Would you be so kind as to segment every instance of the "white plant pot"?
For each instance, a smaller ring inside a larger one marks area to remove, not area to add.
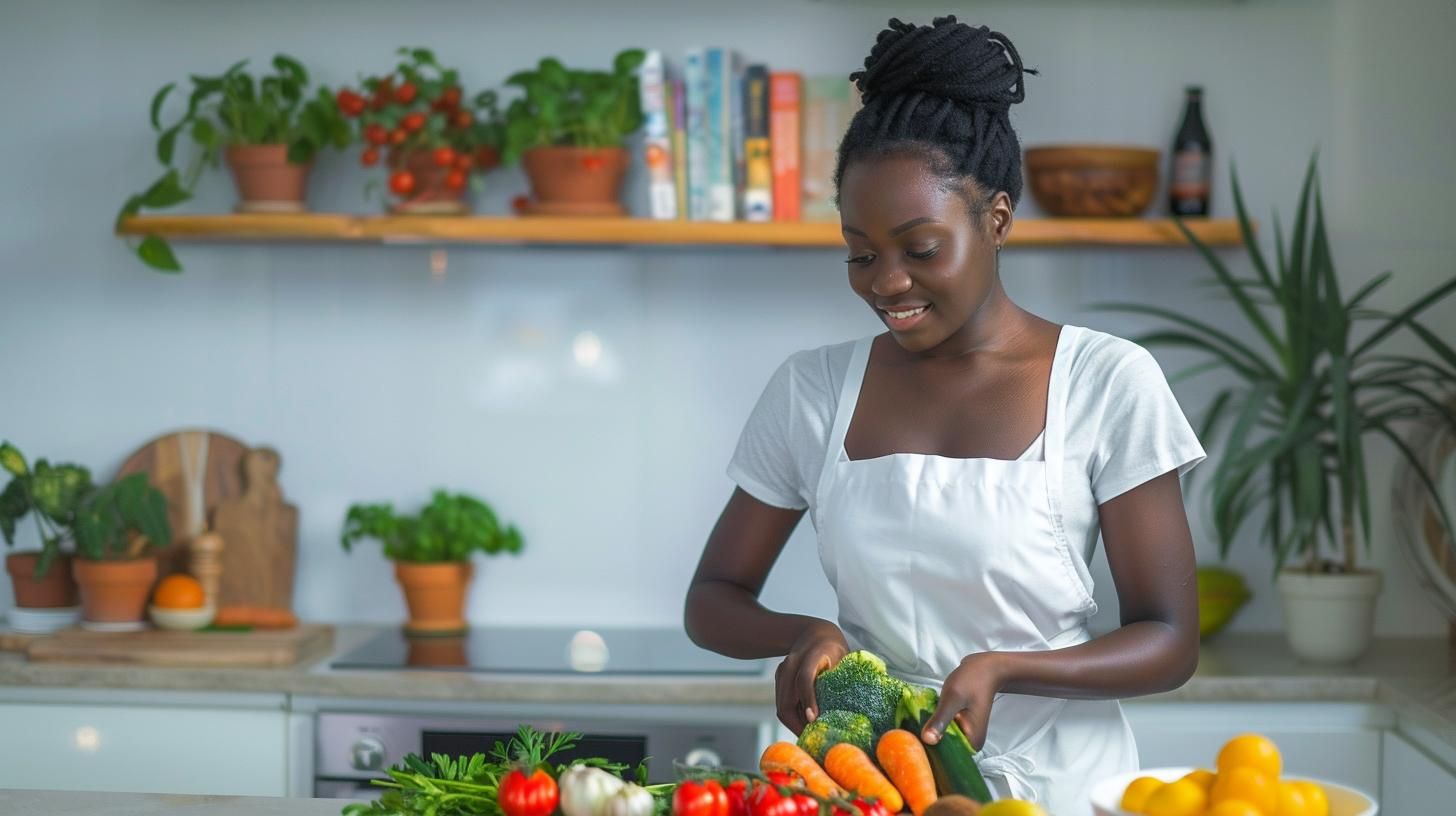
[[[1375,606],[1382,584],[1382,574],[1373,570],[1346,574],[1324,574],[1292,569],[1282,571],[1278,577],[1287,637],[1294,655],[1303,662],[1335,665],[1353,662],[1366,653],[1373,634]]]

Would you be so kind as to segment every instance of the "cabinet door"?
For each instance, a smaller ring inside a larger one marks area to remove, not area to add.
[[[1382,812],[1398,816],[1402,814],[1427,814],[1450,813],[1456,798],[1456,769],[1448,768],[1397,734],[1388,732],[1384,736],[1384,760],[1381,791]]]
[[[1277,744],[1284,759],[1286,773],[1337,782],[1375,795],[1380,786],[1381,730],[1389,717],[1373,706],[1353,703],[1128,703],[1124,707],[1135,734],[1143,768],[1185,766],[1212,768],[1221,745],[1236,734],[1251,732],[1265,735]]]
[[[9,788],[280,796],[287,795],[287,747],[286,716],[283,711],[140,706],[7,703],[0,706],[0,788]]]

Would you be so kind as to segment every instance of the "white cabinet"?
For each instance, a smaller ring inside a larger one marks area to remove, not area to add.
[[[171,705],[8,702],[0,704],[0,789],[9,788],[281,796],[288,795],[287,713],[279,708],[215,708]]]
[[[1382,812],[1396,816],[1407,814],[1429,814],[1450,813],[1456,798],[1456,769],[1449,768],[1396,733],[1386,733],[1383,740],[1384,762],[1382,777]]]
[[[1377,796],[1381,782],[1382,732],[1392,724],[1389,714],[1379,706],[1354,703],[1168,703],[1132,701],[1124,709],[1136,735],[1142,767],[1184,766],[1211,767],[1222,744],[1239,733],[1254,732],[1270,737],[1279,746],[1288,774],[1330,780]],[[1386,810],[1397,815],[1405,811]]]

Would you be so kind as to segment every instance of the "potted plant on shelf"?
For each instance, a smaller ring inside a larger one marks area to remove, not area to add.
[[[169,83],[157,92],[150,105],[150,122],[159,135],[155,154],[166,172],[146,190],[130,197],[121,209],[117,223],[143,209],[162,209],[190,200],[202,168],[228,162],[239,192],[238,212],[304,212],[307,178],[316,152],[327,146],[343,149],[349,142],[349,131],[332,93],[324,86],[310,92],[308,72],[293,58],[277,55],[272,62],[275,72],[255,78],[245,71],[247,60],[236,63],[219,76],[191,76],[192,88],[184,114],[170,126],[162,126],[163,106],[178,83]],[[180,266],[164,239],[148,233],[135,248],[140,258],[154,269],[180,272]],[[178,138],[189,137],[199,149],[183,171],[174,166]]]
[[[403,590],[409,613],[408,632],[423,634],[454,634],[466,629],[464,610],[466,590],[473,573],[470,557],[475,551],[491,556],[502,552],[519,553],[524,542],[514,526],[502,526],[490,506],[474,497],[436,490],[430,503],[416,515],[397,514],[389,503],[351,505],[347,512],[341,542],[347,552],[357,542],[369,538],[381,542],[386,557],[395,562],[395,575]]]
[[[20,451],[8,442],[0,445],[0,467],[10,474],[10,480],[0,494],[0,531],[9,547],[14,547],[18,524],[28,516],[33,518],[40,540],[40,550],[7,554],[6,569],[13,586],[16,608],[29,612],[43,610],[36,618],[64,625],[74,622],[75,612],[65,612],[77,606],[77,592],[72,571],[72,556],[62,550],[80,501],[91,488],[90,473],[83,467],[70,464],[53,465],[43,459],[30,466]]]
[[[398,50],[403,59],[390,74],[369,77],[362,83],[363,93],[348,89],[340,90],[337,101],[344,115],[356,119],[360,139],[366,144],[359,161],[367,168],[382,164],[388,171],[388,188],[396,198],[392,212],[411,214],[461,214],[469,211],[465,193],[473,180],[478,186],[480,176],[499,165],[504,126],[494,91],[486,90],[469,97],[461,87],[457,70],[440,66],[430,49],[404,48]]]
[[[1395,313],[1376,309],[1366,301],[1392,277],[1390,271],[1373,278],[1347,297],[1342,294],[1328,240],[1314,159],[1303,184],[1288,247],[1276,221],[1274,265],[1269,265],[1250,224],[1235,174],[1233,188],[1240,228],[1255,275],[1238,277],[1179,221],[1179,227],[1210,265],[1223,291],[1236,303],[1256,343],[1247,343],[1201,320],[1168,309],[1138,304],[1110,304],[1108,308],[1156,316],[1173,325],[1138,338],[1139,343],[1194,349],[1211,357],[1187,373],[1221,370],[1237,381],[1214,397],[1199,434],[1206,440],[1222,436],[1221,460],[1208,481],[1214,525],[1223,556],[1246,521],[1259,516],[1261,534],[1273,550],[1289,642],[1296,656],[1309,662],[1344,663],[1360,657],[1369,645],[1382,574],[1359,563],[1361,538],[1368,552],[1372,537],[1364,438],[1381,435],[1412,465],[1433,497],[1437,490],[1419,458],[1396,431],[1406,421],[1432,417],[1456,430],[1456,413],[1442,398],[1456,388],[1456,351],[1417,318],[1422,312],[1456,290],[1453,277]],[[1411,355],[1387,342],[1403,330],[1422,343],[1427,354]],[[1435,503],[1448,536],[1455,529],[1438,496]],[[1361,323],[1371,327],[1356,337],[1354,329]]]
[[[522,88],[525,93],[507,108],[504,159],[508,163],[522,162],[531,184],[532,199],[519,208],[525,213],[556,215],[622,215],[625,211],[619,200],[621,184],[631,160],[623,140],[642,125],[637,72],[644,59],[644,51],[630,48],[615,55],[611,72],[566,69],[556,58],[543,58],[535,70],[516,72],[505,83]]]

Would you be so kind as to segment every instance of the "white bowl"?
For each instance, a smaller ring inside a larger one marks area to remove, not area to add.
[[[212,622],[216,613],[215,606],[206,606],[194,609],[174,609],[162,608],[155,605],[149,605],[148,610],[151,618],[160,628],[173,630],[186,631],[201,629]]]
[[[1149,776],[1165,781],[1177,780],[1195,769],[1191,767],[1175,768],[1154,768],[1123,774],[1103,780],[1092,788],[1091,798],[1094,814],[1098,816],[1133,816],[1119,807],[1123,795],[1129,783],[1138,777]],[[1331,816],[1377,816],[1378,805],[1373,798],[1353,788],[1309,777],[1289,776],[1282,779],[1289,781],[1312,781],[1323,789],[1329,801]]]

